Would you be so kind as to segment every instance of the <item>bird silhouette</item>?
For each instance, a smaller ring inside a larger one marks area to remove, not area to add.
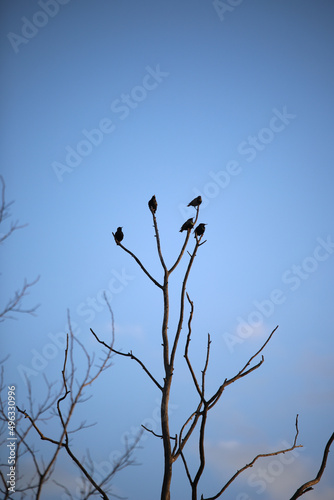
[[[154,194],[150,200],[149,200],[148,204],[149,208],[153,214],[156,212],[157,208],[157,203],[155,195]]]
[[[123,240],[124,236],[122,229],[122,227],[118,227],[116,232],[114,236],[117,241],[117,242],[121,242]]]
[[[205,225],[207,224],[203,223],[200,223],[195,229],[194,231],[195,235],[195,237],[200,237],[204,234],[205,230]]]
[[[192,229],[194,225],[193,218],[189,218],[186,222],[185,221],[180,230],[180,232],[181,232],[185,230],[187,231]]]
[[[196,207],[200,205],[202,203],[202,199],[201,196],[198,196],[192,200],[187,206],[189,207],[190,206]]]

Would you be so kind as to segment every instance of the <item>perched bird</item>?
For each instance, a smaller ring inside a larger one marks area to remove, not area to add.
[[[200,205],[202,203],[202,199],[201,196],[199,196],[195,198],[187,205],[188,207],[191,206],[196,207]]]
[[[149,208],[153,214],[156,212],[157,208],[157,203],[155,195],[154,194],[150,200],[149,200],[148,204]]]
[[[122,227],[118,227],[116,232],[114,236],[117,241],[117,242],[121,242],[123,240],[124,236],[122,229]]]
[[[208,225],[204,223],[200,223],[195,229],[194,234],[195,232],[195,237],[200,237],[204,234],[205,230],[205,225]]]
[[[185,230],[187,231],[192,229],[194,225],[193,218],[189,218],[182,226],[180,230],[180,232],[184,231]]]

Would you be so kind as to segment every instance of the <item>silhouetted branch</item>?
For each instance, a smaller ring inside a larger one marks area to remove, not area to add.
[[[168,272],[167,269],[162,253],[161,248],[160,238],[158,229],[156,217],[154,212],[152,212],[153,222],[155,231],[155,235],[157,244],[157,248],[160,261],[163,268],[166,274]]]
[[[295,436],[293,444],[290,448],[285,449],[274,452],[262,454],[258,454],[251,462],[247,464],[236,472],[217,494],[211,497],[207,497],[201,496],[201,500],[214,500],[218,499],[236,478],[243,472],[247,469],[253,466],[256,461],[260,458],[268,457],[286,453],[298,448],[302,447],[302,445],[297,445],[297,438],[299,433],[298,424],[298,416],[297,414],[295,423],[296,431]]]
[[[120,242],[117,240],[114,233],[112,233],[114,237],[116,244],[119,246],[133,258],[141,268],[143,271],[150,279],[156,286],[162,289],[162,285],[151,276],[151,275],[146,269],[138,258]]]
[[[259,355],[268,343],[276,330],[279,329],[277,325],[271,333],[266,341],[262,346],[248,361],[243,368],[239,371],[237,375],[236,375],[230,379],[225,379],[224,383],[220,386],[216,393],[212,396],[208,402],[210,409],[217,403],[224,389],[229,385],[233,383],[239,379],[249,374],[253,371],[260,367],[264,361],[264,357],[262,355],[261,361],[252,367],[247,370],[245,369],[248,367],[255,357]]]
[[[176,261],[173,266],[172,266],[168,272],[170,274],[172,273],[179,263],[183,255],[189,239],[191,232],[191,230],[188,230],[186,236],[185,240],[179,255]],[[196,215],[194,223],[194,227],[196,223],[198,218],[199,212],[199,206],[197,206],[196,209]]]
[[[174,451],[173,455],[173,459],[176,460],[181,453],[182,455],[182,450],[183,450],[188,440],[196,427],[199,418],[201,413],[202,401],[201,401],[198,406],[196,410],[190,415],[183,425],[178,436],[178,448]],[[186,433],[184,439],[183,437],[183,433],[186,427],[191,421],[192,421],[191,425]]]
[[[199,447],[199,465],[196,473],[194,479],[192,479],[183,451],[183,449],[186,443],[186,440],[180,443],[178,453],[180,453],[185,467],[187,477],[190,483],[192,494],[192,500],[197,500],[197,490],[198,484],[204,470],[205,464],[205,455],[204,440],[207,417],[209,406],[205,398],[205,380],[206,372],[208,367],[211,341],[210,340],[210,336],[208,333],[207,350],[204,367],[202,371],[202,376],[201,387],[200,387],[190,361],[188,354],[189,345],[191,338],[191,325],[194,307],[192,302],[187,292],[187,298],[191,308],[190,310],[188,322],[188,331],[184,355],[195,386],[200,398],[200,402],[195,419],[187,434],[186,439],[188,439],[195,428],[199,417],[201,420],[198,445]],[[196,237],[197,245],[199,241]]]
[[[90,330],[98,342],[108,348],[112,352],[121,356],[129,357],[137,362],[143,369],[159,389],[162,390],[162,387],[146,367],[142,361],[134,355],[133,355],[132,351],[128,352],[129,353],[124,353],[113,348],[109,346],[105,342],[100,340],[97,335],[93,330],[91,327]]]
[[[313,490],[313,486],[319,482],[322,476],[325,469],[330,448],[334,440],[334,432],[329,439],[327,443],[325,448],[321,465],[317,475],[314,479],[307,482],[300,486],[290,500],[295,500],[307,492]]]
[[[202,401],[203,399],[204,401],[203,395],[203,391],[201,390],[195,374],[189,359],[188,355],[188,351],[191,338],[191,325],[193,314],[193,303],[190,299],[188,293],[186,293],[187,298],[191,308],[189,315],[188,324],[188,332],[185,347],[185,351],[184,355],[195,386],[198,393]]]
[[[179,319],[177,328],[170,359],[170,365],[173,366],[180,334],[181,332],[183,322],[184,310],[184,301],[185,293],[188,277],[196,255],[196,253],[200,245],[201,238],[197,239],[195,245],[193,252],[190,257],[190,258],[185,274],[183,281],[181,292],[180,307]]]

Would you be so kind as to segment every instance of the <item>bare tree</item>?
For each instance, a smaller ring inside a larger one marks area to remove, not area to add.
[[[158,379],[144,362],[131,351],[125,353],[114,347],[114,317],[113,312],[105,296],[111,317],[112,337],[110,342],[103,341],[91,327],[91,331],[98,343],[104,346],[103,355],[96,365],[94,355],[90,355],[85,347],[73,334],[70,321],[63,363],[60,390],[53,392],[52,386],[46,381],[47,397],[35,411],[30,391],[30,406],[28,410],[17,408],[22,419],[18,421],[20,444],[25,453],[30,455],[35,468],[35,473],[28,483],[19,490],[26,496],[30,492],[32,498],[39,499],[45,483],[52,478],[59,455],[63,449],[82,476],[84,485],[81,498],[86,499],[97,495],[105,500],[113,496],[112,487],[112,479],[119,470],[134,464],[133,453],[139,442],[140,436],[130,445],[126,445],[123,456],[115,462],[111,472],[102,480],[97,480],[94,469],[93,460],[89,451],[79,456],[74,451],[72,435],[85,429],[88,424],[83,421],[79,426],[72,428],[72,418],[78,404],[86,403],[85,391],[110,365],[113,355],[127,357],[135,361],[144,371],[161,395],[160,414],[161,432],[157,433],[143,425],[145,430],[161,440],[163,445],[164,465],[161,490],[161,500],[169,500],[174,463],[179,459],[183,463],[185,474],[190,486],[190,496],[192,500],[214,500],[223,496],[234,481],[245,471],[253,466],[260,459],[287,453],[302,446],[297,443],[299,432],[297,414],[295,422],[295,435],[291,446],[266,453],[259,453],[248,463],[244,465],[222,484],[217,487],[215,493],[205,494],[199,491],[200,481],[205,470],[206,460],[206,434],[209,412],[219,401],[227,387],[244,379],[262,366],[264,362],[263,352],[278,328],[274,328],[266,340],[233,377],[221,381],[213,392],[209,395],[206,386],[206,378],[210,360],[211,338],[208,334],[202,372],[198,375],[191,360],[190,351],[194,305],[187,291],[187,282],[197,253],[207,240],[203,240],[205,226],[202,222],[194,229],[195,241],[192,250],[186,254],[186,250],[192,230],[198,221],[200,201],[196,198],[191,204],[196,211],[196,215],[181,227],[187,232],[181,250],[171,267],[167,266],[162,253],[156,216],[157,204],[153,197],[148,204],[152,215],[158,255],[163,271],[163,279],[160,281],[153,276],[134,253],[122,244],[124,235],[120,227],[114,235],[115,243],[133,258],[152,283],[161,290],[164,305],[161,330],[162,338],[162,357],[164,372],[162,380]],[[181,333],[185,320],[187,315],[187,332],[184,342],[184,357],[198,402],[190,409],[184,423],[174,433],[171,429],[169,397],[175,375],[174,372],[176,354],[181,345]],[[177,326],[173,334],[169,327],[169,277],[187,254],[189,258],[181,284]],[[329,450],[334,438],[334,433],[326,445],[322,463],[316,478],[302,485],[289,500],[294,500],[311,490],[313,486],[319,482],[325,469]],[[29,431],[36,431],[41,440],[54,445],[54,450],[46,460],[41,460],[38,452],[28,441]],[[196,439],[198,444],[198,466],[192,471],[187,458],[187,445],[191,439]],[[50,435],[44,420],[50,416],[60,422],[60,433],[54,437]],[[77,372],[78,363],[74,354],[77,349],[86,360],[86,368],[79,382]],[[73,492],[58,482],[67,498],[73,498]],[[4,485],[1,489],[7,498],[11,498],[2,474],[1,478]],[[5,407],[1,405],[0,418],[5,419]],[[28,427],[23,428],[22,417],[28,422]],[[53,413],[47,413],[53,407]]]
[[[157,204],[154,196],[149,202],[149,208],[152,214],[154,231],[159,259],[163,270],[163,279],[160,281],[153,276],[134,253],[122,244],[124,235],[120,227],[113,236],[116,244],[133,258],[152,283],[162,291],[164,305],[161,334],[162,334],[162,352],[164,372],[164,376],[161,382],[155,377],[151,371],[132,351],[125,353],[115,349],[107,344],[91,329],[92,333],[98,342],[119,356],[129,357],[138,363],[161,393],[161,435],[145,427],[146,430],[162,440],[164,455],[164,467],[161,492],[161,500],[170,500],[170,492],[173,466],[177,459],[181,457],[190,486],[192,500],[197,500],[199,481],[204,471],[205,465],[205,433],[209,411],[217,404],[226,388],[261,367],[264,361],[262,353],[278,327],[272,331],[265,342],[240,370],[234,377],[224,380],[213,394],[207,396],[205,385],[206,375],[209,363],[211,339],[208,334],[206,353],[203,369],[200,378],[196,375],[189,357],[189,346],[191,338],[191,328],[194,306],[186,290],[188,278],[197,253],[206,241],[203,237],[205,229],[205,224],[201,223],[194,230],[195,242],[192,250],[188,254],[188,262],[181,286],[178,319],[178,323],[174,334],[170,334],[169,323],[169,278],[180,262],[185,253],[192,229],[197,223],[201,201],[200,197],[195,198],[188,206],[193,206],[196,211],[195,218],[190,219],[182,226],[181,231],[185,230],[186,234],[184,242],[179,254],[171,267],[168,267],[162,253],[159,233],[156,216]],[[185,342],[184,355],[198,399],[197,406],[190,411],[188,417],[178,432],[172,434],[170,429],[169,406],[170,392],[174,378],[175,358],[181,336],[185,312],[185,300],[186,296],[190,307],[188,322],[188,332]],[[235,479],[259,459],[289,452],[302,445],[297,444],[298,431],[298,414],[295,423],[296,432],[292,447],[273,451],[269,453],[260,453],[249,463],[240,468],[233,476],[211,496],[201,494],[201,500],[214,500],[222,496]],[[186,444],[198,427],[198,446],[199,464],[197,469],[192,475],[188,465],[185,452]],[[309,491],[307,483],[306,487],[301,487],[304,491]],[[327,455],[332,441],[329,441]],[[260,361],[255,359],[261,355]],[[322,473],[325,466],[324,462]]]
[[[29,283],[25,278],[21,288],[15,291],[13,296],[9,299],[4,307],[0,311],[0,322],[1,322],[7,319],[15,319],[14,313],[25,313],[34,315],[38,305],[28,308],[23,308],[23,298],[29,294],[29,289],[40,279],[38,277]],[[1,189],[0,212],[0,227],[3,228],[3,225],[6,220],[11,218],[10,208],[15,201],[6,202],[5,195],[5,182],[2,176],[0,174]],[[27,224],[20,225],[17,220],[11,220],[8,228],[0,233],[0,244],[1,244],[18,229],[21,229],[27,226]]]
[[[17,476],[15,494],[21,494],[23,498],[40,499],[46,483],[52,479],[60,453],[66,452],[71,461],[76,465],[82,484],[81,498],[85,500],[91,497],[98,496],[105,500],[112,496],[118,498],[112,491],[112,482],[117,472],[131,465],[136,465],[133,455],[141,437],[140,432],[131,443],[126,443],[124,453],[111,464],[111,469],[101,480],[93,479],[97,476],[91,456],[91,452],[87,450],[79,455],[73,451],[75,435],[91,425],[84,421],[75,427],[71,424],[74,414],[78,412],[78,405],[87,404],[88,398],[85,392],[111,365],[114,326],[112,323],[112,340],[108,350],[97,360],[87,350],[73,333],[69,318],[69,332],[65,349],[60,388],[45,379],[46,387],[46,394],[44,400],[36,408],[32,394],[31,384],[27,381],[28,387],[27,407],[22,409],[17,405],[18,415],[15,432],[17,439],[16,444],[17,468],[23,459],[29,457],[32,473]],[[3,383],[3,368],[2,366],[0,392],[0,425],[3,431],[7,423],[7,414],[5,393],[7,388]],[[54,449],[48,452],[47,456],[37,449],[35,443],[36,432],[41,440],[52,444]],[[0,489],[6,499],[13,499],[5,477],[1,471],[0,476],[1,480]],[[77,498],[74,492],[63,484],[54,480],[63,491],[64,495],[69,499]],[[57,436],[50,436],[51,421],[60,423],[60,430]],[[82,375],[78,374],[78,365],[83,366],[82,359],[85,359],[86,366]]]
[[[45,465],[44,456],[40,456],[33,441],[31,441],[31,431],[33,427],[32,423],[24,423],[24,414],[18,414],[14,422],[15,445],[16,447],[15,452],[16,458],[15,462],[16,478],[16,482],[15,495],[20,494],[22,498],[30,494],[32,498],[38,498],[37,492],[41,492],[43,486],[51,477],[58,452]],[[28,393],[26,399],[27,408],[34,422],[39,425],[48,424],[52,418],[50,412],[60,395],[60,390],[56,391],[56,384],[50,384],[45,376],[44,377],[46,391],[43,400],[40,400],[37,406],[35,405],[30,380],[26,380]],[[0,389],[0,423],[2,439],[0,445],[5,445],[6,441],[5,432],[8,422],[7,393],[8,388],[4,383],[4,360],[1,364]],[[15,498],[12,494],[6,479],[6,474],[0,471],[1,482],[0,486],[0,490],[4,495],[4,499]],[[23,475],[19,473],[20,465],[23,460],[31,463],[31,474],[26,469]],[[8,471],[8,464],[1,464],[4,471]]]

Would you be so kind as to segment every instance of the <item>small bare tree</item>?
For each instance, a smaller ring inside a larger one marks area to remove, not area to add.
[[[194,246],[188,254],[188,262],[182,282],[177,326],[174,334],[170,334],[169,323],[169,278],[181,261],[187,247],[192,230],[198,221],[200,205],[202,201],[200,196],[191,201],[188,206],[192,206],[196,211],[194,217],[189,219],[182,225],[181,232],[186,231],[185,239],[179,254],[173,264],[169,267],[166,263],[162,252],[156,215],[157,203],[154,195],[148,203],[152,215],[158,255],[164,275],[160,281],[154,277],[150,273],[135,254],[123,245],[124,234],[120,226],[113,235],[116,244],[133,258],[152,283],[162,291],[164,307],[161,332],[162,336],[162,352],[164,371],[163,381],[160,382],[137,356],[130,352],[124,353],[109,346],[91,329],[96,340],[117,355],[128,357],[136,361],[142,368],[161,393],[161,432],[160,436],[149,429],[145,429],[163,440],[164,468],[161,492],[161,500],[170,500],[170,492],[173,466],[178,458],[182,459],[191,490],[191,500],[198,500],[198,486],[205,467],[205,433],[208,415],[209,411],[217,404],[225,389],[230,385],[249,375],[263,365],[264,359],[262,353],[278,327],[273,330],[260,348],[232,378],[226,379],[221,383],[213,394],[207,395],[205,383],[209,361],[211,340],[208,334],[204,365],[200,378],[195,374],[189,355],[189,346],[191,338],[191,328],[194,306],[186,290],[189,275],[197,253],[207,240],[203,240],[205,224],[201,223],[194,229],[195,241]],[[188,319],[188,332],[185,342],[184,355],[198,399],[198,404],[191,412],[177,433],[170,433],[169,405],[170,392],[174,378],[175,357],[179,345],[184,319],[186,297],[190,307]],[[260,453],[252,461],[241,468],[214,494],[209,496],[201,494],[201,500],[214,500],[222,496],[235,479],[244,471],[252,466],[258,459],[286,453],[302,446],[297,444],[298,430],[298,414],[295,424],[295,437],[291,447],[267,453]],[[185,446],[198,427],[198,442],[199,464],[197,470],[192,474],[189,468],[185,453]],[[332,435],[325,450],[323,465],[316,479],[299,488],[292,498],[296,498],[309,490],[312,485],[319,481],[324,470],[329,449],[333,439]],[[261,354],[261,360],[257,360]]]
[[[103,352],[101,357],[96,362],[95,355],[89,354],[86,348],[74,335],[68,318],[69,330],[61,375],[62,381],[58,389],[45,378],[46,390],[45,400],[35,407],[31,386],[27,379],[28,389],[27,406],[23,410],[17,405],[18,415],[15,432],[17,439],[16,443],[17,469],[24,458],[29,457],[32,470],[31,474],[24,473],[16,478],[15,494],[19,493],[25,498],[40,499],[46,483],[52,479],[60,453],[64,450],[71,460],[77,467],[80,477],[81,488],[80,499],[85,500],[91,497],[98,496],[106,500],[112,496],[117,497],[112,491],[112,482],[117,472],[131,465],[136,465],[133,455],[141,437],[140,432],[130,444],[126,443],[124,452],[120,457],[114,460],[110,470],[103,478],[98,480],[91,454],[88,449],[79,456],[73,450],[74,446],[73,442],[77,433],[94,424],[88,424],[85,420],[75,427],[71,423],[75,414],[78,410],[78,405],[87,404],[86,389],[90,386],[111,366],[112,350],[114,339],[114,325],[112,321],[112,339],[107,351]],[[7,388],[3,382],[3,366],[0,389],[0,425],[3,429],[7,424],[7,414],[5,393]],[[36,449],[34,436],[32,432],[37,433],[41,440],[52,444],[53,446],[46,456]],[[0,490],[4,495],[5,500],[13,498],[4,474],[0,472],[1,481]],[[54,480],[63,491],[66,498],[72,499],[77,497],[72,488]],[[51,421],[60,423],[60,430],[57,436],[50,436]],[[85,369],[82,375],[78,374],[78,365],[82,366],[82,358],[85,359]],[[4,469],[6,464],[1,464]]]
[[[15,484],[16,482],[15,493],[10,487],[7,476],[8,470],[8,463],[1,463],[0,476],[1,480],[0,489],[4,499],[18,498],[18,494],[22,498],[39,498],[44,484],[48,481],[52,474],[59,449],[45,464],[44,458],[36,448],[34,441],[31,438],[32,423],[24,422],[24,414],[17,414],[15,420],[11,421],[13,430],[12,434],[15,438]],[[37,406],[35,405],[30,381],[26,379],[27,389],[27,393],[26,400],[27,410],[32,417],[33,422],[37,425],[48,425],[52,419],[52,415],[50,412],[62,393],[56,390],[56,384],[50,384],[44,375],[45,386],[46,392],[43,401],[41,397]],[[7,395],[8,389],[4,382],[5,364],[5,359],[1,364],[0,387],[0,433],[3,437],[0,442],[0,446],[6,446],[8,433],[6,432],[9,420],[8,419]],[[26,470],[22,474],[20,471],[22,462],[31,463],[31,473]]]

